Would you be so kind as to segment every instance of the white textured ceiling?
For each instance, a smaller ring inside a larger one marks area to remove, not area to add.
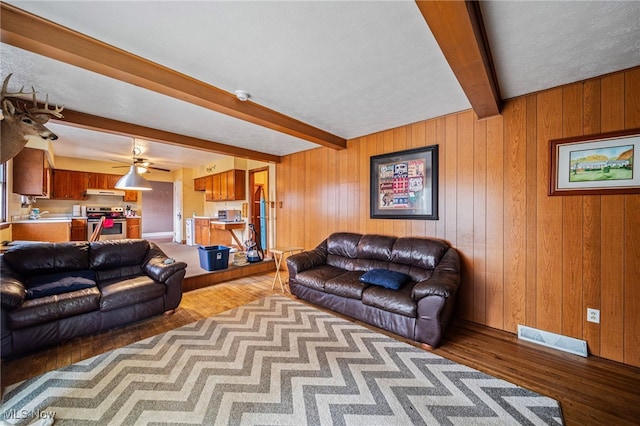
[[[347,139],[471,108],[469,103],[439,49],[414,1],[378,2],[324,2],[112,1],[7,1],[13,5],[227,91],[245,90],[251,93],[252,101]],[[640,2],[503,2],[481,3],[503,99],[626,68],[640,65]],[[276,155],[284,155],[316,147],[313,143],[241,121],[185,102],[3,44],[0,52],[2,77],[13,71],[12,86],[32,85],[69,109]],[[56,124],[55,129],[61,139],[53,144],[57,155],[113,158],[114,153],[101,154],[92,147],[104,144],[128,157],[130,150],[130,139],[102,134],[86,134],[86,130]],[[173,146],[150,144],[148,155],[159,167],[176,168],[181,154]],[[206,153],[187,151],[187,165],[203,165],[213,160]]]
[[[502,96],[506,99],[594,77],[640,65],[640,1],[491,1],[480,3]]]

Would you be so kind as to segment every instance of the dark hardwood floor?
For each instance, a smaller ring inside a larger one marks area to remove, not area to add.
[[[442,356],[556,399],[560,401],[566,425],[640,425],[640,369],[594,357],[583,358],[518,340],[515,335],[462,321],[454,321],[443,344],[433,351]],[[134,342],[233,308],[274,293],[281,294],[279,290],[271,291],[273,273],[242,278],[185,293],[181,305],[174,315],[156,317],[125,327],[82,338],[77,338],[47,350],[2,362],[2,389],[11,384]]]

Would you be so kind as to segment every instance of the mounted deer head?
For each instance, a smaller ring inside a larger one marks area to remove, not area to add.
[[[0,131],[0,164],[11,159],[21,151],[31,136],[38,136],[44,139],[56,140],[57,136],[43,125],[49,120],[49,115],[61,118],[63,107],[56,106],[53,110],[49,110],[48,97],[43,108],[38,108],[35,90],[32,86],[32,92],[24,93],[22,87],[18,93],[8,93],[7,89],[9,80],[13,74],[9,74],[4,81],[0,98],[3,116]],[[33,107],[28,108],[19,95],[33,95]]]

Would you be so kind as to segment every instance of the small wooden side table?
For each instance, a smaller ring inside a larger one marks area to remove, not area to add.
[[[277,280],[279,281],[282,293],[284,291],[284,286],[281,278],[280,271],[281,265],[285,254],[293,254],[297,252],[301,252],[305,249],[302,247],[279,247],[270,249],[270,251],[273,255],[276,267],[276,273],[272,285],[272,291],[274,288]]]

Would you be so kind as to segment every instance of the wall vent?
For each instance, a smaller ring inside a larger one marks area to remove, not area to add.
[[[586,341],[573,338],[553,333],[522,325],[518,325],[518,337],[523,340],[549,347],[585,357],[588,356]]]

